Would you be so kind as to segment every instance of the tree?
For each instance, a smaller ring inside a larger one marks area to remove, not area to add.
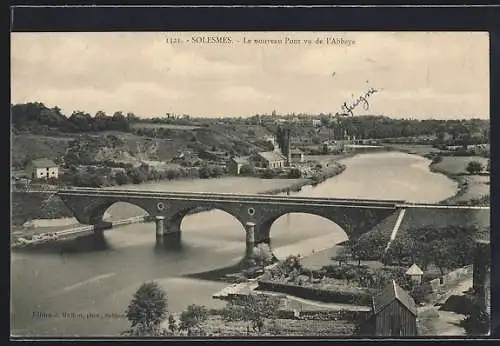
[[[156,282],[149,282],[147,283],[143,283],[135,293],[126,311],[127,318],[131,325],[132,334],[133,333],[144,335],[153,334],[158,334],[160,324],[166,316],[168,311],[167,294]]]
[[[278,312],[280,305],[280,298],[276,296],[272,296],[263,294],[251,294],[249,295],[239,296],[233,299],[229,302],[227,307],[223,309],[223,316],[226,321],[245,321],[249,324],[247,330],[249,331],[251,326],[253,331],[261,333],[264,327],[264,323],[266,319],[270,319],[274,322],[278,316]]]
[[[341,266],[343,262],[346,263],[351,255],[351,249],[347,246],[342,246],[339,250],[337,254],[333,259],[339,262],[339,266]]]
[[[275,173],[272,169],[269,168],[265,170],[262,175],[263,178],[268,179],[274,178],[276,174]]]
[[[244,175],[247,174],[253,174],[255,171],[254,167],[250,165],[242,165],[242,167],[240,169],[240,174]]]
[[[264,243],[259,243],[254,249],[251,258],[252,259],[256,262],[256,264],[263,267],[268,265],[272,263],[274,258],[272,251],[268,244]]]
[[[168,318],[168,326],[169,330],[173,335],[177,332],[178,328],[176,319],[175,318],[171,313]]]
[[[216,165],[214,166],[212,166],[211,169],[210,176],[216,178],[222,176],[224,174],[224,170],[220,166]]]
[[[468,162],[466,169],[469,174],[476,174],[480,173],[483,169],[483,166],[481,162],[475,161],[472,161]]]
[[[208,317],[208,310],[203,306],[192,304],[187,307],[187,309],[181,313],[180,320],[179,330],[186,330],[189,337],[195,333],[198,335],[202,334],[201,325]]]
[[[300,169],[296,168],[292,168],[289,172],[288,174],[288,178],[293,179],[297,179],[301,177],[302,175],[302,173]]]
[[[436,164],[442,162],[443,160],[442,156],[438,156],[440,155],[433,157],[432,162],[432,164]]]
[[[209,166],[205,165],[201,167],[199,171],[199,177],[202,179],[207,179],[211,177],[212,172]]]

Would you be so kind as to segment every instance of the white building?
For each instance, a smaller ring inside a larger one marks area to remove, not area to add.
[[[295,162],[300,163],[304,162],[304,153],[299,149],[296,148],[291,150],[291,158],[292,162]]]
[[[322,121],[319,119],[314,119],[312,120],[312,124],[314,127],[318,127],[322,125]]]
[[[53,178],[57,179],[59,174],[59,170],[57,165],[51,160],[45,158],[33,160],[26,166],[25,171],[28,177],[35,179],[44,179]]]

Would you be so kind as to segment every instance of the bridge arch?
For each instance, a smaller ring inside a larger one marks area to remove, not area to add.
[[[227,225],[229,220],[236,221],[241,230],[245,231],[245,221],[241,218],[239,214],[234,212],[231,208],[226,208],[222,206],[216,206],[212,208],[196,206],[187,206],[177,210],[171,215],[168,218],[169,227],[171,227],[172,231],[178,232],[182,231],[182,224],[187,221],[186,217],[191,215],[195,218],[197,218],[196,222],[204,224],[211,223],[219,224],[223,226]],[[229,218],[225,217],[222,219],[216,215],[209,215],[206,213],[216,213],[221,211],[226,216],[230,216]]]
[[[318,251],[326,250],[346,241],[349,240],[349,234],[340,224],[331,218],[320,213],[308,212],[292,212],[283,213],[268,220],[262,225],[265,230],[268,230],[267,239],[272,238],[272,246],[274,255],[279,259],[283,259],[290,255],[297,255],[306,256]],[[292,244],[286,241],[292,239]]]
[[[107,208],[104,212],[102,217],[104,221],[113,221],[126,219],[134,217],[145,216],[150,215],[150,212],[138,204],[124,201],[116,201],[107,207]]]

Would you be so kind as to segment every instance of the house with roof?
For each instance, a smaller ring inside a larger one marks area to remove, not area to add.
[[[373,316],[373,320],[375,332],[374,336],[415,336],[418,334],[417,329],[417,307],[412,297],[393,280],[378,295],[374,296],[372,302]]]
[[[42,158],[33,160],[26,165],[25,170],[27,176],[33,179],[44,179],[53,178],[57,179],[59,175],[59,168],[57,164],[53,161],[49,159],[45,158]]]
[[[417,323],[417,307],[412,297],[393,280],[379,293],[372,297],[372,311],[371,315],[365,322],[361,324],[357,333],[362,335],[379,336],[383,336],[387,337],[392,336],[398,337],[405,336],[418,336]]]
[[[304,154],[300,149],[296,148],[291,150],[291,154],[290,154],[292,163],[293,162],[300,163],[304,162]]]
[[[419,285],[422,283],[422,277],[424,273],[423,272],[418,265],[414,263],[406,272],[405,274],[407,275],[414,284]]]
[[[277,168],[282,168],[286,167],[287,158],[279,152],[275,150],[276,151],[259,152],[255,155],[253,155],[252,159],[254,162],[256,167],[276,169]]]

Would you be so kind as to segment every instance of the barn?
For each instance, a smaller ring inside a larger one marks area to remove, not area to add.
[[[412,297],[393,281],[383,289],[381,293],[373,297],[373,313],[372,320],[375,336],[417,336],[417,310],[416,305]]]

